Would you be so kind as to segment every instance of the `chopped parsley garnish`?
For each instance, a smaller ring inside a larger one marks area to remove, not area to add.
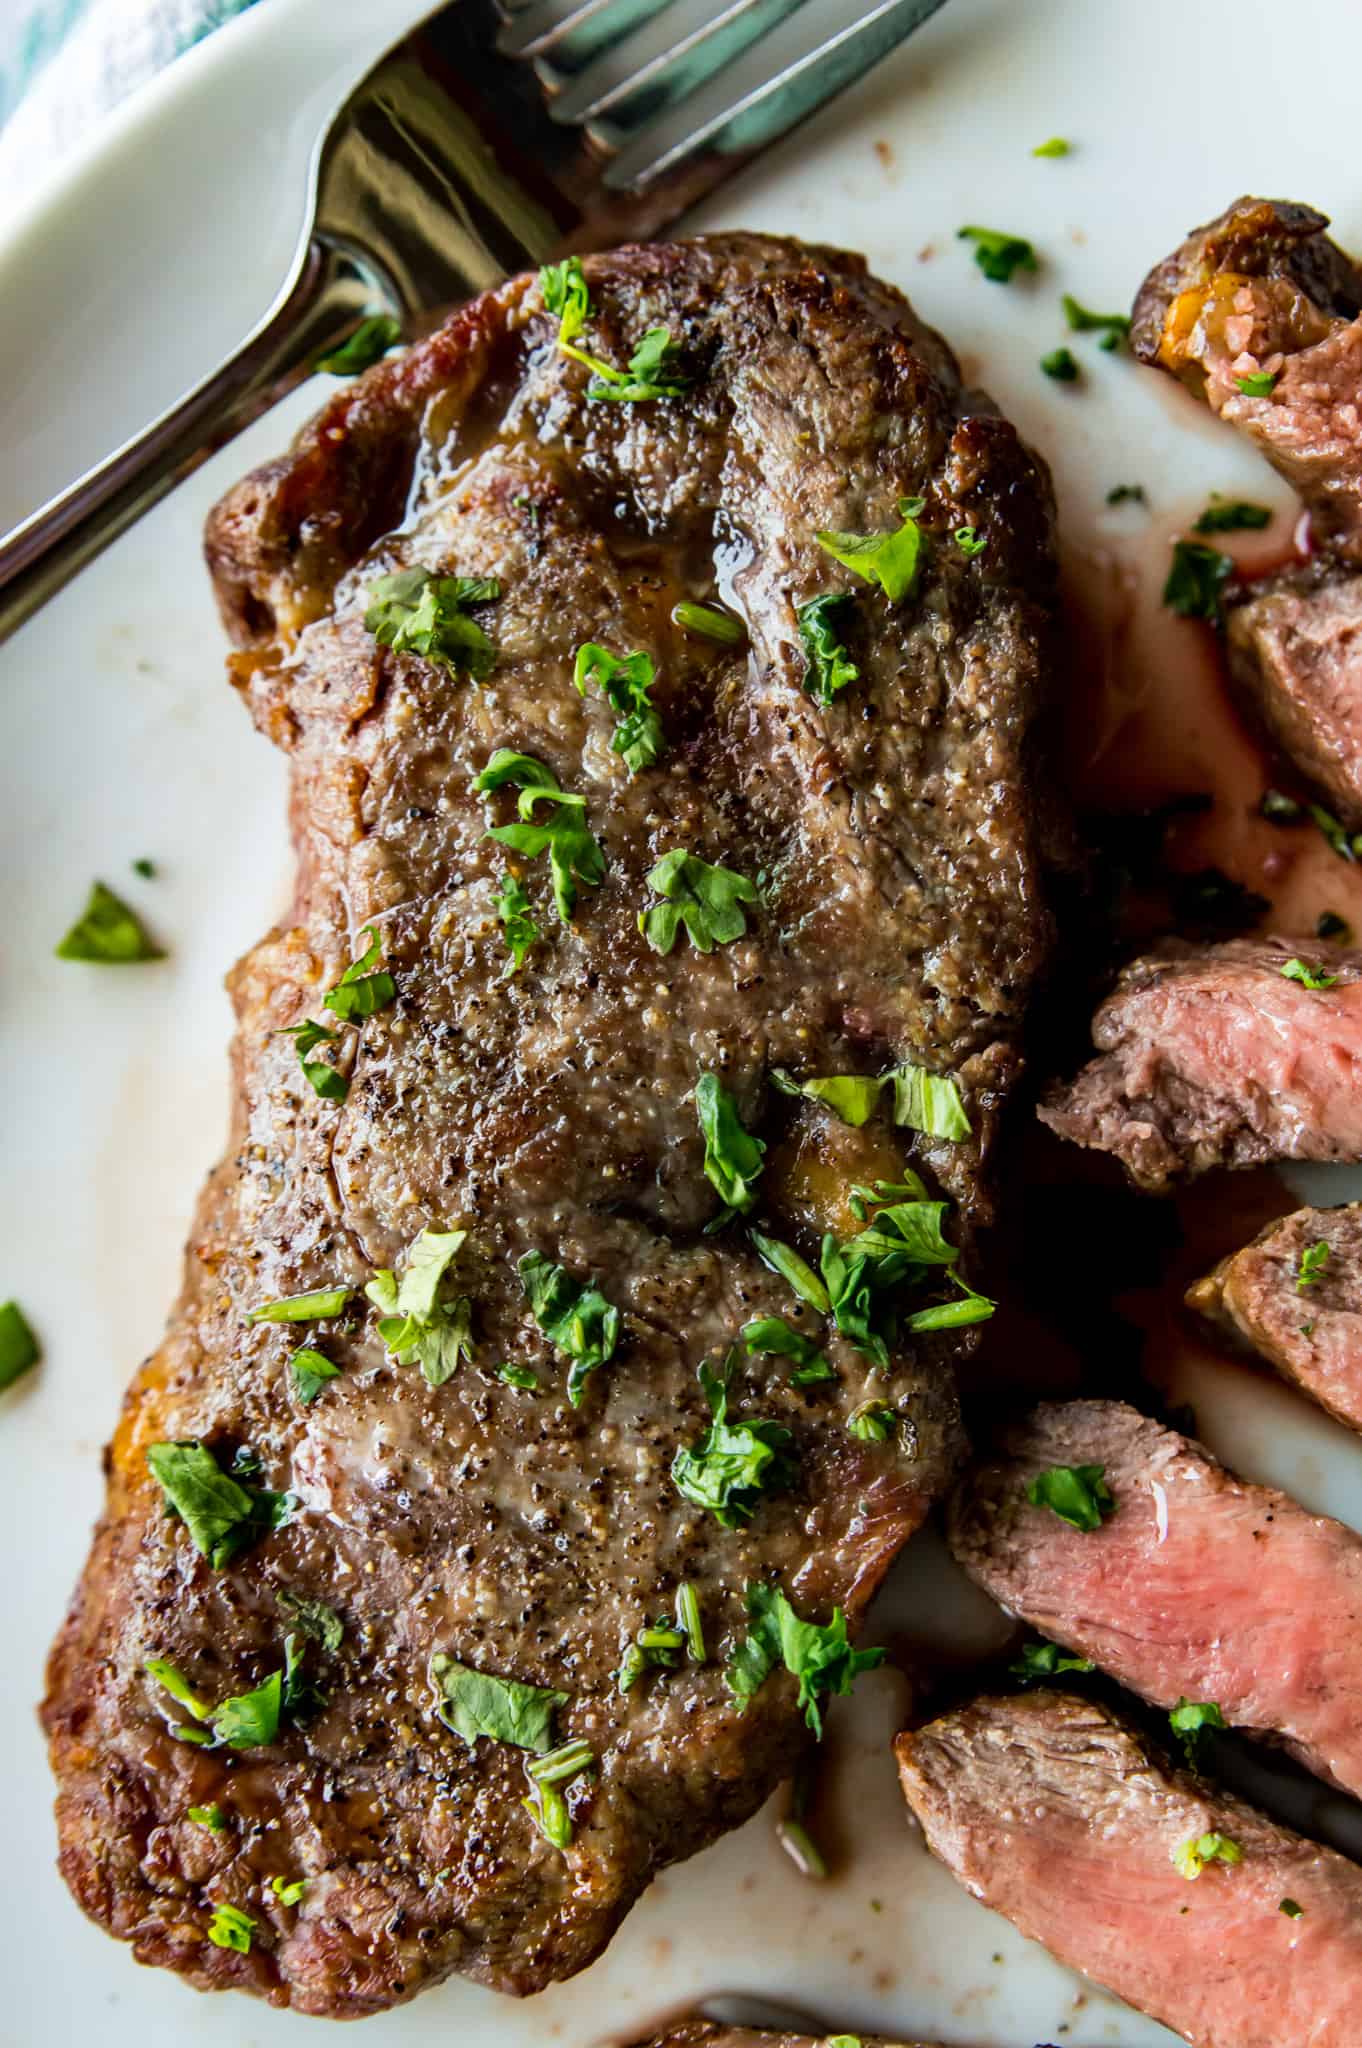
[[[1347,921],[1335,912],[1327,910],[1320,913],[1316,923],[1315,934],[1318,938],[1326,940],[1345,939],[1350,935],[1350,927]]]
[[[17,1302],[10,1300],[0,1306],[0,1390],[7,1389],[40,1361],[41,1353],[38,1341]]]
[[[896,1434],[899,1418],[893,1407],[882,1401],[872,1400],[860,1404],[849,1416],[846,1427],[852,1436],[863,1442],[888,1442]]]
[[[1263,397],[1271,394],[1281,372],[1255,372],[1234,378],[1238,388],[1242,394],[1255,397]]]
[[[670,615],[672,622],[684,631],[730,645],[737,645],[748,639],[746,628],[740,619],[716,607],[689,600],[681,600],[673,607]]]
[[[953,530],[953,539],[957,547],[964,556],[971,558],[983,552],[987,545],[987,538],[979,534],[976,528],[970,525],[963,525]]]
[[[344,1623],[335,1609],[322,1601],[294,1594],[289,1588],[281,1587],[275,1593],[276,1604],[288,1620],[303,1634],[333,1654],[340,1649],[344,1636]]]
[[[1069,1673],[1080,1674],[1090,1673],[1095,1667],[1090,1660],[1069,1655],[1057,1644],[1047,1641],[1024,1644],[1017,1658],[1008,1667],[1011,1674],[1025,1681],[1038,1681]]]
[[[1235,565],[1231,557],[1201,543],[1180,539],[1173,544],[1171,567],[1162,594],[1163,604],[1182,617],[1220,623],[1223,587],[1233,574]]]
[[[208,1805],[191,1805],[187,1810],[187,1817],[191,1822],[205,1827],[215,1834],[225,1832],[227,1825],[227,1817],[221,1805],[215,1802]]]
[[[1297,1265],[1296,1285],[1298,1293],[1316,1284],[1323,1275],[1330,1256],[1331,1247],[1327,1241],[1321,1240],[1302,1248]]]
[[[1174,1709],[1170,1710],[1169,1719],[1171,1730],[1178,1738],[1183,1747],[1188,1765],[1193,1768],[1197,1767],[1205,1736],[1209,1731],[1226,1729],[1227,1724],[1220,1706],[1214,1702],[1198,1702],[1180,1698]]]
[[[354,1290],[346,1285],[315,1290],[269,1302],[249,1312],[246,1319],[250,1322],[297,1322],[327,1319],[341,1314]]]
[[[244,1749],[268,1746],[277,1739],[283,1700],[283,1671],[277,1671],[260,1685],[244,1694],[229,1696],[213,1707],[201,1698],[173,1665],[162,1659],[148,1659],[144,1665],[149,1675],[199,1722],[211,1725],[212,1739],[231,1748]],[[197,1731],[173,1730],[201,1743],[209,1739]]]
[[[382,1312],[377,1327],[385,1346],[399,1363],[419,1361],[424,1377],[433,1388],[445,1384],[455,1371],[462,1356],[471,1351],[471,1303],[467,1295],[441,1300],[440,1292],[447,1270],[466,1238],[466,1231],[439,1232],[426,1227],[410,1245],[400,1283],[392,1270],[379,1268],[365,1288],[366,1297]]]
[[[889,1363],[889,1346],[897,1330],[896,1293],[901,1284],[921,1282],[931,1269],[953,1264],[959,1255],[943,1237],[941,1227],[948,1203],[913,1200],[884,1205],[866,1228],[842,1245],[829,1233],[822,1240],[820,1266],[837,1329],[884,1370]],[[939,1328],[957,1320],[981,1320],[992,1313],[992,1304],[977,1296],[979,1306],[969,1313],[970,1303],[947,1304],[947,1324],[919,1318],[936,1317],[939,1311],[925,1310],[909,1320],[909,1329]]]
[[[829,1873],[826,1859],[802,1820],[787,1815],[776,1824],[776,1838],[803,1877],[818,1881],[826,1879]],[[862,2048],[861,2038],[843,2035],[827,2037],[821,2048],[853,2048]]]
[[[1259,805],[1259,812],[1262,817],[1273,824],[1286,826],[1300,822],[1305,814],[1304,807],[1301,803],[1280,791],[1270,788],[1264,792]]]
[[[1329,973],[1320,966],[1312,966],[1298,958],[1292,958],[1279,969],[1282,978],[1297,982],[1308,989],[1318,991],[1330,989],[1337,985],[1338,977]]]
[[[1180,1875],[1189,1880],[1198,1879],[1207,1863],[1218,1861],[1231,1866],[1239,1864],[1243,1859],[1243,1849],[1234,1839],[1217,1832],[1209,1832],[1197,1837],[1190,1838],[1173,1851],[1172,1860]]]
[[[193,1543],[214,1569],[221,1569],[264,1534],[284,1526],[291,1519],[296,1502],[292,1494],[249,1488],[222,1470],[212,1452],[199,1440],[158,1442],[147,1447],[146,1460],[169,1505],[182,1520]]]
[[[1061,303],[1067,326],[1071,332],[1097,332],[1106,337],[1103,346],[1114,347],[1129,333],[1131,325],[1130,317],[1119,313],[1105,314],[1092,311],[1086,308],[1070,294],[1064,294]]]
[[[621,756],[632,776],[655,763],[663,752],[664,742],[661,720],[648,695],[657,675],[651,657],[642,649],[620,657],[599,644],[587,642],[576,648],[572,683],[584,697],[589,682],[595,682],[617,717],[611,750]]]
[[[132,870],[140,877],[149,880],[155,878],[156,872],[155,864],[149,857],[138,857],[131,862]]]
[[[1049,1509],[1074,1528],[1089,1533],[1099,1529],[1103,1520],[1116,1509],[1115,1497],[1105,1482],[1103,1465],[1082,1465],[1073,1467],[1057,1466],[1039,1472],[1028,1484],[1026,1491],[1030,1505]]]
[[[1039,268],[1037,255],[1031,243],[1023,238],[975,225],[967,225],[958,230],[957,238],[970,240],[975,244],[974,261],[988,281],[1008,283],[1018,270],[1034,272]]]
[[[320,1044],[337,1042],[339,1036],[314,1019],[308,1019],[295,1026],[283,1029],[279,1034],[294,1038],[302,1074],[316,1094],[323,1099],[339,1102],[346,1100],[349,1084],[347,1078],[328,1061],[312,1060],[308,1056]]]
[[[485,795],[508,784],[519,788],[517,807],[521,822],[489,828],[484,836],[531,859],[548,851],[555,905],[561,922],[570,925],[576,902],[576,884],[596,888],[605,874],[604,850],[584,824],[584,797],[562,791],[551,771],[534,757],[499,748],[472,784],[476,792]],[[534,807],[543,800],[553,807],[547,823],[532,823]]]
[[[223,1743],[232,1748],[243,1749],[267,1746],[277,1739],[281,1716],[284,1674],[280,1669],[251,1691],[224,1699],[215,1709],[213,1719],[214,1732]]]
[[[773,1068],[769,1077],[778,1091],[790,1096],[807,1098],[825,1105],[843,1122],[853,1127],[863,1126],[875,1110],[884,1082],[884,1078],[847,1075],[816,1077],[801,1082],[782,1068]]]
[[[1303,1916],[1304,1910],[1295,1900],[1288,1897],[1281,1900],[1279,1906],[1279,1911],[1289,1918],[1296,1919]]]
[[[621,1315],[594,1284],[582,1284],[537,1251],[531,1251],[518,1260],[517,1271],[533,1316],[550,1343],[569,1362],[568,1399],[575,1408],[583,1403],[588,1375],[609,1361],[618,1343]]]
[[[735,1099],[714,1073],[702,1073],[694,1090],[698,1120],[705,1140],[704,1172],[730,1213],[751,1210],[756,1198],[756,1182],[762,1172],[765,1144],[747,1131],[738,1113]]]
[[[270,1889],[283,1905],[294,1906],[301,1901],[307,1891],[307,1880],[301,1879],[289,1881],[282,1875],[276,1875],[270,1879]]]
[[[213,1917],[207,1930],[209,1941],[220,1948],[233,1950],[244,1954],[250,1952],[252,1935],[258,1923],[241,1909],[229,1904],[217,1903],[214,1907]]]
[[[725,866],[709,864],[683,849],[672,849],[657,862],[646,878],[646,885],[664,900],[639,915],[639,929],[654,952],[670,954],[683,924],[692,945],[703,954],[745,935],[747,927],[744,906],[760,902],[755,883]]]
[[[853,601],[850,593],[842,592],[819,596],[797,607],[795,616],[806,659],[803,689],[824,708],[831,705],[837,693],[858,679],[860,672],[838,635],[836,618]]]
[[[1244,530],[1261,530],[1270,524],[1272,514],[1270,508],[1253,502],[1223,500],[1213,493],[1211,501],[1195,522],[1194,531],[1201,533],[1228,532]]]
[[[532,1368],[508,1361],[501,1364],[496,1368],[497,1376],[503,1383],[519,1390],[534,1392],[538,1390],[539,1383],[537,1375]]]
[[[390,974],[383,970],[375,971],[382,952],[382,942],[371,929],[362,933],[361,938],[368,948],[344,970],[338,983],[324,994],[324,1006],[338,1018],[347,1021],[370,1016],[393,1002],[396,994],[395,984]]]
[[[1062,345],[1041,358],[1039,366],[1044,373],[1053,380],[1066,383],[1077,382],[1080,376],[1080,367],[1071,350]]]
[[[1053,137],[1032,149],[1031,153],[1034,158],[1061,158],[1071,153],[1073,145],[1064,137]]]
[[[1352,835],[1335,816],[1318,804],[1312,803],[1307,806],[1311,818],[1323,835],[1333,851],[1348,862],[1356,863],[1362,850],[1362,834]]]
[[[823,1733],[821,1702],[826,1697],[850,1695],[856,1676],[883,1663],[884,1649],[856,1650],[849,1643],[844,1612],[835,1606],[830,1623],[823,1625],[802,1620],[779,1586],[752,1580],[747,1587],[748,1636],[732,1653],[725,1674],[726,1683],[743,1709],[775,1668],[782,1664],[799,1682],[798,1704],[816,1737]]]
[[[953,1140],[969,1137],[972,1128],[956,1080],[951,1075],[939,1076],[920,1066],[905,1064],[893,1070],[889,1077],[894,1087],[894,1121],[896,1125],[916,1130],[930,1136]]]
[[[821,1314],[830,1314],[830,1298],[827,1288],[812,1267],[788,1244],[751,1229],[748,1236],[763,1264],[786,1280],[797,1295]]]
[[[996,1311],[997,1302],[972,1288],[954,1271],[949,1277],[960,1291],[959,1297],[908,1314],[903,1321],[903,1329],[910,1334],[919,1334],[937,1330],[969,1326],[990,1319]]]
[[[670,1472],[678,1492],[693,1505],[709,1510],[722,1525],[733,1530],[751,1518],[763,1493],[781,1489],[793,1478],[794,1467],[790,1455],[791,1433],[783,1424],[763,1419],[733,1423],[728,1421],[728,1386],[733,1360],[732,1353],[719,1374],[702,1361],[698,1376],[713,1420],[693,1446],[678,1448]]]
[[[1144,486],[1137,484],[1119,484],[1110,489],[1106,496],[1106,504],[1113,506],[1128,502],[1143,504],[1147,504],[1147,495]]]
[[[790,1384],[802,1387],[835,1380],[837,1375],[822,1351],[809,1339],[779,1316],[753,1319],[742,1327],[741,1336],[746,1352],[789,1357],[796,1368],[790,1373]]]
[[[354,376],[369,368],[401,341],[402,331],[400,322],[390,314],[379,314],[367,317],[341,345],[316,359],[313,366],[315,372],[342,377]]]
[[[617,1689],[621,1695],[628,1694],[649,1668],[675,1669],[686,1644],[685,1630],[668,1616],[662,1615],[655,1622],[639,1629],[634,1638],[626,1647],[617,1675]]]
[[[572,1820],[564,1796],[558,1788],[574,1778],[595,1769],[596,1758],[588,1743],[579,1738],[534,1761],[526,1759],[525,1770],[531,1793],[521,1801],[541,1833],[555,1847],[566,1850],[573,1838]]]
[[[675,361],[678,350],[666,326],[648,329],[629,357],[628,372],[622,371],[576,346],[576,339],[592,312],[587,285],[579,257],[574,256],[540,270],[540,282],[546,310],[559,318],[558,348],[594,372],[586,390],[588,399],[638,402],[683,396],[685,385]]]
[[[502,979],[512,977],[523,964],[525,957],[543,935],[532,916],[530,900],[521,883],[508,870],[503,873],[494,902],[510,956],[502,972]]]
[[[905,1195],[917,1199],[925,1199],[927,1195],[926,1183],[916,1173],[910,1173],[910,1179],[900,1183],[877,1181],[872,1185],[852,1183],[848,1191],[848,1205],[858,1222],[864,1223],[870,1210],[891,1204]]]
[[[319,1351],[311,1347],[303,1347],[293,1353],[289,1361],[289,1370],[294,1392],[302,1406],[307,1407],[313,1404],[329,1381],[339,1376],[340,1368]]]
[[[129,964],[156,960],[164,957],[163,951],[149,936],[135,912],[100,881],[92,884],[85,909],[54,950],[58,958],[97,964]]]
[[[685,1633],[688,1657],[691,1662],[702,1665],[708,1661],[697,1589],[691,1581],[682,1581],[677,1590],[675,1608],[678,1625]]]
[[[819,530],[815,538],[827,554],[867,582],[877,582],[890,602],[899,602],[910,593],[917,576],[923,539],[915,517],[922,509],[923,499],[899,498],[900,527],[889,533],[863,535],[835,530]]]
[[[483,680],[495,666],[497,650],[484,629],[470,615],[470,607],[495,602],[502,593],[496,577],[437,576],[425,568],[413,568],[380,577],[368,588],[364,625],[379,643],[399,652],[415,653],[457,675],[462,674],[477,682]]]
[[[465,1667],[441,1652],[432,1657],[431,1670],[440,1698],[438,1709],[441,1720],[471,1747],[483,1736],[545,1756],[553,1747],[553,1717],[558,1707],[568,1704],[569,1694],[505,1679]]]

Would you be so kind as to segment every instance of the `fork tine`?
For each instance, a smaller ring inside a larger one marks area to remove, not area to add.
[[[803,4],[805,0],[723,0],[718,9],[706,7],[707,18],[694,20],[698,6],[670,6],[619,47],[613,47],[570,81],[549,108],[555,121],[588,122],[609,116],[628,125],[640,117],[650,119],[697,88]],[[675,19],[690,14],[693,26]]]
[[[610,190],[642,192],[675,174],[704,151],[723,158],[749,156],[776,139],[875,66],[945,4],[945,0],[875,0],[852,25],[828,29],[811,44],[808,39],[810,24],[835,10],[815,2],[784,23],[747,54],[746,61],[734,66],[666,121],[647,124],[623,144],[604,169],[603,182]],[[614,149],[621,139],[607,128],[599,141]]]
[[[561,0],[526,0],[497,35],[497,52],[504,57],[536,59],[552,55],[557,63],[565,59],[574,70],[601,50],[622,39],[670,4],[670,0],[577,0],[565,9]]]

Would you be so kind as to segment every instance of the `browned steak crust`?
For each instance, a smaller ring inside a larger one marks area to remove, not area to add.
[[[756,1810],[803,1740],[793,1680],[779,1673],[740,1716],[721,1659],[743,1632],[745,1582],[777,1577],[805,1616],[859,1615],[886,1566],[948,1479],[960,1450],[951,1365],[971,1333],[947,1330],[900,1348],[884,1381],[756,1258],[740,1226],[717,1233],[691,1091],[714,1070],[770,1145],[758,1217],[816,1258],[819,1229],[850,1233],[846,1187],[915,1165],[956,1204],[950,1227],[968,1247],[989,1203],[987,1159],[997,1114],[1018,1072],[1022,1010],[1046,950],[1031,755],[1053,581],[1049,481],[1003,420],[968,408],[948,349],[854,258],[741,235],[591,258],[592,348],[619,363],[647,326],[669,326],[691,381],[680,401],[593,403],[532,278],[514,279],[336,396],[285,456],[232,491],[210,519],[207,546],[243,692],[261,729],[289,753],[299,882],[291,916],[236,968],[235,1112],[227,1155],[203,1194],[169,1338],[135,1381],[113,1449],[108,1510],[51,1666],[48,1703],[64,1873],[81,1904],[149,1961],[324,2015],[371,2013],[454,1971],[524,1993],[590,1963],[650,1876]],[[731,1412],[789,1428],[795,1476],[734,1531],[679,1497],[668,1468],[709,1421],[695,1371],[756,1315],[779,1314],[822,1341],[838,1377],[805,1392],[776,1355],[738,1362]],[[544,938],[512,979],[493,901],[505,862],[470,783],[499,746],[538,756],[585,804],[607,871],[558,924],[541,862],[519,862]],[[293,1330],[243,1320],[256,1303],[396,1266],[423,1226],[468,1230],[457,1278],[472,1300],[474,1352],[440,1388],[389,1357],[358,1294],[347,1316]],[[571,1786],[572,1844],[551,1848],[524,1813],[522,1754],[486,1739],[470,1750],[435,1718],[434,1654],[567,1694],[555,1735],[589,1742],[598,1768]],[[319,1671],[327,1706],[262,1750],[202,1749],[171,1735],[184,1715],[143,1670],[164,1657],[212,1701],[255,1685],[281,1664],[280,1588],[335,1605],[346,1636]],[[793,605],[853,582],[814,542],[814,528],[890,531],[902,497],[922,496],[928,543],[918,589],[898,607],[864,586],[846,629],[860,679],[822,710],[806,694]],[[257,1453],[263,1486],[297,1493],[295,1519],[216,1572],[164,1510],[143,1455],[156,1439]],[[409,565],[502,581],[486,619],[500,658],[481,689],[365,630],[366,587]],[[915,1139],[880,1117],[858,1131],[768,1090],[768,1070],[867,1074],[906,1059],[958,1076],[975,1132],[965,1143]],[[652,952],[637,927],[653,862],[677,846],[763,881],[744,939]],[[622,1314],[622,1341],[576,1408],[522,1298],[514,1262],[533,1249],[600,1286]],[[317,1100],[282,1029],[311,1015],[372,926],[397,999],[341,1038],[349,1099]],[[631,780],[602,697],[571,688],[572,649],[588,640],[653,654],[666,752]],[[616,1688],[622,1650],[688,1579],[698,1590],[711,1659]],[[669,621],[673,600],[720,590],[748,623],[751,655],[685,636]],[[301,1338],[342,1368],[309,1408],[290,1393],[288,1357]],[[889,1442],[861,1442],[845,1425],[870,1390],[899,1410]],[[217,1901],[256,1919],[249,1954],[207,1941]],[[538,1372],[533,1395],[499,1379],[505,1358]],[[269,1891],[272,1875],[308,1880],[294,1906]],[[185,1817],[215,1801],[227,1818],[216,1833]],[[950,538],[966,523],[987,540],[969,557]]]
[[[648,2040],[637,2044],[637,2048],[829,2048],[830,2041],[850,2039],[856,2042],[859,2048],[927,2048],[927,2044],[892,2041],[883,2035],[858,2033],[854,2035],[809,2035],[733,2026],[701,2019],[686,2019]]]

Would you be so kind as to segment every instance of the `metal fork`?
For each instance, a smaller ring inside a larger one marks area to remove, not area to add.
[[[863,74],[944,4],[944,0],[871,0],[849,15],[849,0],[456,0],[424,21],[374,65],[334,114],[313,155],[309,220],[279,298],[233,357],[144,430],[0,541],[0,641],[201,462],[258,417],[371,312],[391,313],[411,340],[447,309],[524,267],[658,231],[749,159]]]

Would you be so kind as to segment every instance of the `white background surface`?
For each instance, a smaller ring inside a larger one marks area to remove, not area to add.
[[[5,1859],[1,2041],[127,2048],[254,2048],[317,2037],[316,2024],[138,1970],[127,1953],[82,1920],[54,1872],[49,1778],[33,1716],[44,1654],[82,1560],[101,1491],[99,1455],[128,1375],[159,1338],[195,1193],[225,1129],[226,967],[283,907],[288,879],[281,763],[253,733],[222,677],[223,646],[197,549],[203,512],[246,466],[276,451],[319,394],[310,391],[216,459],[0,652],[4,925],[0,938],[0,1044],[7,1087],[0,1207],[0,1295],[17,1294],[44,1338],[45,1365],[0,1408],[0,1492],[6,1528],[0,1713]],[[955,0],[881,72],[706,209],[703,223],[769,228],[849,243],[907,291],[1054,462],[1067,533],[1090,543],[1112,481],[1141,478],[1158,505],[1212,489],[1266,493],[1256,461],[1135,366],[1074,339],[1087,374],[1077,390],[1047,383],[1036,359],[1063,339],[1059,292],[1122,309],[1149,263],[1241,189],[1308,199],[1333,213],[1341,241],[1362,246],[1362,193],[1354,167],[1362,14],[1345,0],[1318,1],[1292,28],[1278,5],[1226,0]],[[265,308],[286,268],[300,220],[306,156],[325,110],[372,55],[421,10],[409,0],[270,0],[175,66],[0,241],[0,529],[208,370]],[[1171,2037],[1076,1983],[957,1892],[908,1835],[885,1747],[903,1692],[888,1673],[871,1677],[842,1723],[837,1767],[859,1847],[844,1878],[820,1889],[799,1880],[774,1847],[766,1818],[656,1884],[603,1961],[582,1978],[520,2007],[457,1982],[363,2028],[373,2047],[589,2048],[704,1993],[766,1989],[830,2025],[913,2031],[976,2047],[1152,2048]],[[1223,1371],[1199,1391],[1206,1436],[1249,1470],[1362,1524],[1362,1449],[1289,1396]],[[55,961],[51,951],[97,874],[139,905],[172,957],[124,974]],[[1045,255],[1042,276],[1006,291],[983,281],[953,230],[973,220],[1030,236]],[[893,1582],[896,1612],[953,1611],[965,1596],[928,1541],[911,1547]],[[1058,132],[1075,139],[1070,159],[1032,160],[1031,146]],[[143,854],[159,866],[151,884],[129,873]]]

